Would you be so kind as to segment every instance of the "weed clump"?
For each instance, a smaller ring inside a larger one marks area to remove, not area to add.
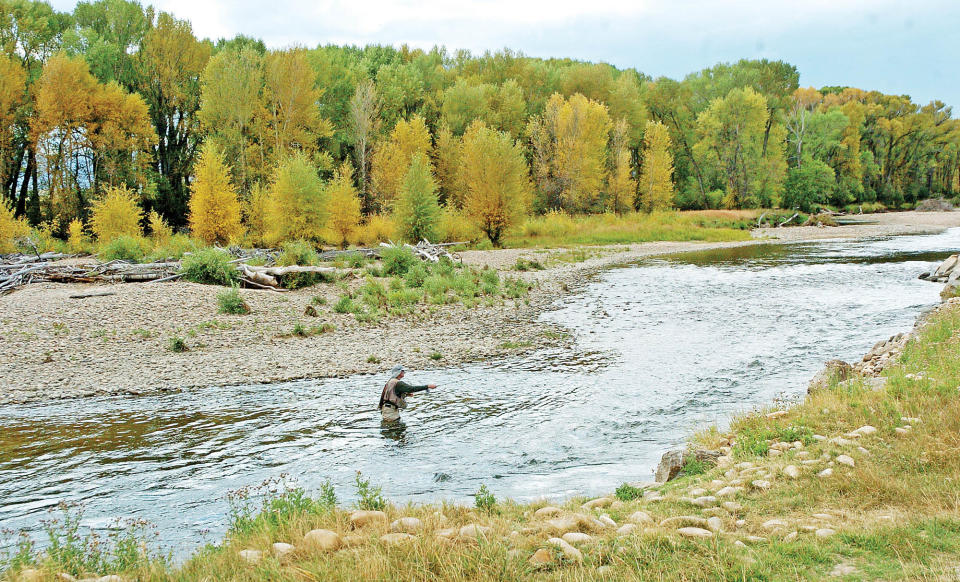
[[[191,254],[182,261],[181,271],[185,279],[198,283],[231,286],[239,281],[239,273],[231,261],[230,255],[213,247],[208,247]]]
[[[222,291],[218,293],[217,298],[219,309],[219,313],[223,314],[240,315],[244,315],[249,314],[251,310],[249,306],[240,295],[239,290],[237,286],[233,286],[231,289]]]

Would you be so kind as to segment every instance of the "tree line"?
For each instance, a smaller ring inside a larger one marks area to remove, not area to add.
[[[438,220],[465,222],[496,243],[529,212],[620,213],[634,210],[777,207],[804,209],[874,202],[896,207],[929,196],[954,196],[960,187],[960,125],[944,103],[915,104],[909,97],[847,87],[801,88],[797,68],[782,61],[748,60],[715,66],[678,80],[650,77],[637,70],[565,59],[535,59],[507,50],[482,54],[378,46],[325,46],[268,50],[262,41],[244,36],[216,41],[196,38],[190,23],[131,0],[79,2],[72,13],[59,12],[43,1],[0,0],[0,185],[6,213],[63,236],[89,228],[93,209],[124,200],[134,204],[144,227],[190,229],[206,242],[272,244],[293,238],[332,243],[350,243],[361,226],[391,220],[408,239],[434,235]]]

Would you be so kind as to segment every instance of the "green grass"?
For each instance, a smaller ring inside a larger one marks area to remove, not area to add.
[[[218,306],[219,313],[223,314],[238,315],[245,315],[250,313],[250,307],[243,299],[240,294],[237,286],[234,286],[230,289],[219,292],[217,296]]]
[[[232,257],[224,251],[211,247],[207,247],[199,250],[184,258],[181,265],[181,269],[184,279],[198,283],[231,286],[239,282],[239,274],[235,266],[231,263]]]

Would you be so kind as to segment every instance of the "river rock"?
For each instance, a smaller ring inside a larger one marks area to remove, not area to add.
[[[763,523],[761,527],[765,528],[764,529],[772,531],[780,528],[784,528],[788,525],[786,521],[778,519],[772,519]]]
[[[677,533],[681,536],[691,538],[711,538],[715,535],[711,530],[695,527],[685,527],[677,529]]]
[[[608,507],[613,503],[614,499],[607,497],[603,497],[594,499],[583,504],[582,508],[589,509],[604,508]]]
[[[578,530],[580,525],[580,521],[576,516],[571,515],[552,519],[545,521],[548,528],[556,532],[561,533]]]
[[[257,564],[262,560],[263,556],[263,552],[258,550],[246,549],[239,552],[238,551],[238,555],[241,559],[250,564]]]
[[[792,542],[799,538],[799,534],[797,531],[793,531],[785,536],[782,540],[786,542]]]
[[[808,395],[820,390],[827,389],[833,383],[845,381],[849,379],[853,373],[853,367],[848,363],[842,360],[831,360],[825,363],[824,367],[810,382],[807,389]]]
[[[583,556],[581,552],[566,541],[560,538],[551,538],[546,542],[559,548],[560,548],[566,558],[574,562],[579,563],[583,561]]]
[[[712,467],[716,465],[718,459],[722,454],[718,451],[703,449],[698,449],[691,451],[676,449],[664,453],[658,466],[655,475],[655,480],[659,483],[664,483],[678,476],[688,461],[692,460],[696,460],[708,467]]]
[[[694,499],[690,500],[690,503],[701,508],[712,507],[717,504],[717,497],[713,496],[704,496]]]
[[[694,498],[704,496],[708,494],[707,490],[703,488],[694,488],[688,491],[688,495]]]
[[[769,489],[772,485],[771,481],[759,479],[761,480],[755,480],[751,482],[751,486],[757,489],[764,490]]]
[[[816,519],[823,520],[830,520],[834,519],[834,516],[829,514],[823,513],[814,513],[816,514],[812,514],[812,517]]]
[[[721,506],[726,510],[731,513],[736,513],[742,509],[742,505],[736,502],[726,501],[728,502],[723,502]]]
[[[540,548],[530,557],[529,563],[535,567],[542,567],[553,563],[554,560],[553,555],[548,549]]]
[[[731,486],[727,486],[722,488],[716,492],[715,497],[719,498],[726,497],[731,497],[735,496],[739,492],[744,490],[740,487]]]
[[[646,512],[641,510],[639,510],[631,514],[626,520],[631,523],[636,524],[643,526],[650,525],[654,525],[655,523],[654,519]]]
[[[747,548],[747,545],[742,542],[743,541],[737,540],[732,544],[736,547],[743,549]]]
[[[490,527],[475,524],[472,524],[461,527],[459,530],[459,537],[470,538],[487,537],[491,531]]]
[[[617,535],[622,536],[632,535],[638,529],[638,525],[633,523],[629,523],[624,525],[617,529]]]
[[[800,472],[798,468],[793,465],[789,465],[783,468],[783,474],[791,479],[796,479],[800,476]]]
[[[535,511],[534,516],[538,518],[544,518],[557,516],[562,515],[563,511],[562,509],[552,506],[546,506]]]
[[[718,517],[711,517],[707,519],[707,529],[708,529],[714,532],[719,533],[723,531],[723,521]]]
[[[617,528],[618,524],[607,514],[603,514],[596,519],[602,523],[606,526],[610,528]]]
[[[421,529],[422,529],[422,523],[420,519],[413,517],[403,517],[392,522],[390,526],[391,531],[396,532],[411,533],[415,533]]]
[[[853,458],[847,455],[840,455],[836,458],[836,462],[850,467],[855,467],[855,462]]]
[[[335,532],[324,529],[315,529],[308,532],[304,537],[304,543],[313,548],[325,551],[335,551],[341,547],[342,541],[339,535]]]
[[[703,518],[695,516],[677,516],[663,519],[659,525],[662,527],[667,528],[685,526],[690,526],[699,528],[703,528],[707,527],[707,520]]]
[[[835,530],[827,528],[823,528],[815,530],[815,535],[820,538],[826,538],[831,536],[835,534]]]
[[[818,477],[821,478],[827,478],[832,476],[833,474],[833,469],[829,467],[825,469],[818,473]]]
[[[279,558],[281,558],[293,552],[296,548],[291,544],[280,542],[272,544],[271,549],[272,547],[273,554]]]
[[[386,513],[380,511],[362,510],[351,512],[350,519],[351,525],[355,528],[361,528],[370,525],[389,522]]]
[[[569,532],[564,534],[561,539],[573,545],[575,545],[592,542],[594,538],[588,534],[577,532]]]
[[[380,539],[381,541],[388,545],[398,545],[403,543],[409,541],[416,539],[415,536],[405,533],[391,533],[381,536]]]

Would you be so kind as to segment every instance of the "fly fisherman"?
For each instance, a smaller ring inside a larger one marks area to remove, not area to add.
[[[410,394],[430,389],[435,389],[437,386],[433,384],[418,386],[413,386],[402,381],[404,374],[404,370],[402,366],[396,366],[391,370],[390,377],[383,389],[379,403],[378,408],[381,412],[384,421],[397,421],[400,417],[399,410],[406,408],[406,397]]]

